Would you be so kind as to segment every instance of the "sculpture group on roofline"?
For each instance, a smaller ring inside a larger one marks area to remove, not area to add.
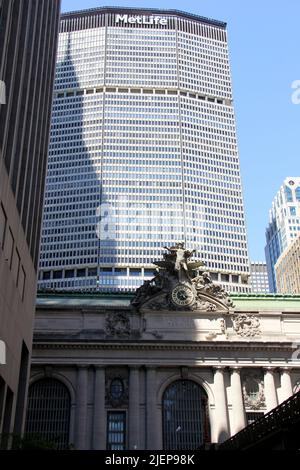
[[[221,285],[212,281],[210,274],[205,268],[204,262],[198,261],[189,261],[195,250],[190,251],[185,248],[183,243],[177,243],[170,248],[164,247],[168,252],[163,255],[163,260],[153,262],[157,267],[155,275],[151,280],[145,281],[143,285],[137,289],[135,296],[131,303],[133,307],[138,309],[143,306],[147,308],[154,309],[207,310],[205,311],[226,310],[233,306],[232,302],[227,293]]]

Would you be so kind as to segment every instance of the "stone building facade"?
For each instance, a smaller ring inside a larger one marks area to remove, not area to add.
[[[26,397],[29,374],[34,315],[43,200],[47,162],[51,112],[52,93],[55,70],[55,59],[59,24],[60,0],[27,1],[11,0],[0,0],[0,439],[2,448],[6,447],[5,439],[1,440],[1,436],[11,434],[22,434],[24,425]]]
[[[198,305],[198,309],[155,308],[146,302],[139,309],[130,304],[130,296],[70,293],[44,293],[38,297],[26,428],[28,432],[38,432],[58,443],[58,448],[73,446],[77,449],[197,449],[206,442],[222,442],[240,430],[248,423],[275,407],[299,389],[300,373],[300,361],[297,348],[300,343],[300,297],[277,295],[233,295],[224,307],[215,299]]]

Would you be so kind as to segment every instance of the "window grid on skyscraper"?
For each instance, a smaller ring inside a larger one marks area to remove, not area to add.
[[[153,259],[160,257],[162,247],[183,240],[189,248],[195,248],[210,271],[228,274],[228,288],[235,291],[248,291],[249,265],[234,116],[225,24],[199,17],[184,18],[184,13],[161,13],[157,10],[143,14],[159,15],[167,19],[168,26],[117,23],[118,9],[99,9],[94,11],[62,15],[56,74],[40,265],[40,286],[71,289],[100,287],[104,290],[132,290],[143,282],[145,268],[151,268]],[[122,15],[139,15],[138,11],[122,9]],[[65,269],[74,269],[74,279],[67,278]],[[117,267],[126,268],[126,275],[118,276]],[[87,270],[97,268],[93,276]],[[102,267],[109,269],[103,275]],[[139,270],[139,277],[132,271]]]

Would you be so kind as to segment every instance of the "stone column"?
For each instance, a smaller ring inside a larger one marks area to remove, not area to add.
[[[129,372],[129,411],[128,409],[129,417],[129,449],[140,449],[140,373],[139,366],[131,366]]]
[[[214,384],[215,406],[215,414],[214,418],[215,424],[215,436],[216,442],[220,443],[226,440],[229,436],[228,416],[227,411],[227,403],[225,386],[224,379],[224,366],[216,366],[214,374]]]
[[[282,402],[286,400],[292,395],[293,395],[293,390],[290,373],[290,369],[288,368],[282,368],[281,373],[281,395],[282,399],[281,402]]]
[[[83,365],[79,365],[77,375],[76,405],[75,433],[75,450],[82,450],[87,449],[87,402],[88,380],[88,366]]]
[[[106,423],[105,400],[105,368],[102,366],[95,366],[95,375],[94,398],[94,404],[93,427],[93,449],[98,450],[106,450]]]
[[[265,369],[264,374],[264,391],[266,404],[267,412],[271,411],[274,408],[278,406],[277,394],[275,385],[274,370],[274,369],[270,367]]]
[[[156,367],[148,366],[146,370],[146,450],[155,450],[159,449],[159,445],[157,437],[159,435],[158,424],[157,408],[156,397]]]
[[[238,367],[232,367],[231,370],[231,386],[232,408],[233,413],[232,416],[232,421],[233,421],[231,429],[231,434],[234,435],[246,426],[246,419],[244,407],[243,395],[240,375],[241,369]]]

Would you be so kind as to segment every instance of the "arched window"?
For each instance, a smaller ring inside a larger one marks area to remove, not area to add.
[[[203,444],[210,441],[209,423],[207,405],[207,395],[200,385],[190,380],[178,380],[170,385],[164,392],[162,404],[163,418],[163,445],[165,450],[192,450],[197,449]]]
[[[260,385],[258,380],[256,380],[252,377],[251,377],[247,379],[245,384],[245,388],[248,398],[249,396],[250,401],[256,401],[258,397],[260,390]]]
[[[71,404],[70,395],[66,386],[58,380],[51,378],[44,378],[34,383],[29,387],[28,398],[28,404],[26,426],[26,434],[38,436],[55,444],[57,449],[64,449],[68,447],[69,441],[70,408]]]
[[[285,186],[285,190],[286,202],[293,202],[293,194],[291,188],[287,186]]]

